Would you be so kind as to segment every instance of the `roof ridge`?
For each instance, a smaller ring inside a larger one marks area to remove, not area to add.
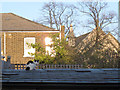
[[[83,34],[75,38],[78,38],[85,35],[89,34],[90,32]]]
[[[120,45],[120,44],[110,32],[104,36],[99,42],[103,40],[109,36],[107,35],[111,35],[119,45]],[[110,40],[110,43],[117,49],[116,45],[115,47],[114,45]]]
[[[86,34],[89,34],[82,40],[84,40],[93,32],[95,32],[93,31],[97,29],[96,28],[94,29],[90,32]],[[105,32],[99,27],[99,28],[105,35],[106,36]]]
[[[39,23],[33,21],[25,18],[21,16],[17,15],[13,13],[9,13],[7,14],[11,14],[18,17],[31,22],[42,26],[48,28],[56,30],[56,29],[43,25]]]
[[[99,27],[97,28],[100,30],[106,35],[106,33]],[[95,29],[96,31],[96,27],[91,31],[92,33]]]
[[[118,44],[120,44],[116,38],[109,32],[107,35],[109,35],[113,37],[114,40],[115,38],[115,42],[116,40]]]

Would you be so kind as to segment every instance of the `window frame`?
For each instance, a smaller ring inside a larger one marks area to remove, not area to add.
[[[33,48],[31,47],[32,48],[26,51],[25,51],[25,48],[26,48],[26,39],[33,39],[34,40],[33,44],[35,44],[35,40],[36,38],[35,37],[24,37],[24,54],[23,57],[34,57],[34,55],[32,56],[27,53],[32,51],[32,53],[35,53],[35,48]],[[34,49],[32,50],[32,49]],[[34,50],[34,51],[33,50]]]
[[[50,37],[45,37],[45,46],[46,54],[50,54],[48,55],[52,54],[52,55],[50,56],[54,56],[52,53],[53,53],[53,47],[51,47],[51,44],[53,44],[52,38]],[[48,43],[46,43],[47,41],[48,39],[49,40]],[[49,47],[50,50],[48,50]],[[46,39],[47,39],[47,40],[46,40]]]

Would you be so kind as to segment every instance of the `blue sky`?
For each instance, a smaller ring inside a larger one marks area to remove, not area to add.
[[[23,17],[31,20],[35,20],[39,18],[41,14],[40,11],[40,10],[45,2],[1,2],[2,11],[0,12],[5,13],[13,13]],[[108,11],[115,11],[117,14],[118,16],[118,2],[108,2],[108,7],[109,5]],[[75,31],[76,36],[78,36],[81,32],[82,34],[88,32],[88,30],[82,30],[85,29],[80,27],[82,26],[80,26],[78,30],[77,28]],[[74,3],[76,2],[71,2]],[[66,1],[65,3],[67,3]],[[80,28],[82,29],[80,30]]]
[[[31,20],[36,19],[39,17],[40,13],[40,9],[44,3],[40,2],[4,2],[6,3],[2,3],[2,12],[5,13],[10,13],[10,12],[14,13],[23,17]]]
[[[40,11],[39,11],[43,5],[43,4],[47,2],[3,2],[1,3],[2,11],[3,13],[7,13],[11,12],[19,15],[29,19],[32,20],[37,18],[38,16],[39,18]],[[107,9],[112,10],[113,10],[117,12],[118,10],[118,3],[116,2],[109,2],[109,8]]]

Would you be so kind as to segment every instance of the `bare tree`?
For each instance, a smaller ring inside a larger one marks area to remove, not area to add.
[[[103,29],[111,24],[116,23],[118,23],[116,19],[115,18],[116,15],[115,12],[106,12],[105,10],[107,7],[107,3],[105,2],[81,2],[83,3],[79,3],[79,6],[81,7],[76,7],[79,11],[87,15],[87,17],[88,15],[90,19],[89,19],[87,24],[86,27],[88,27],[92,29],[93,29],[99,26],[102,30]]]
[[[80,7],[77,6],[76,8],[81,12],[79,13],[82,13],[88,16],[89,18],[87,22],[84,26],[85,27],[87,27],[91,29],[95,29],[96,27],[97,32],[98,32],[99,29],[99,28],[103,30],[104,28],[104,31],[106,27],[115,23],[119,23],[117,21],[117,19],[115,19],[116,15],[115,12],[106,12],[106,10],[105,10],[107,7],[107,3],[105,2],[80,2],[82,3],[78,3]],[[98,36],[99,38],[98,33],[97,34],[96,37],[96,44],[98,40]],[[118,29],[115,27],[115,29],[109,31],[114,31]],[[108,33],[108,30],[107,31]]]
[[[43,18],[41,18],[37,21],[43,24],[48,25],[53,28],[59,29],[60,24],[61,25],[65,25],[66,30],[65,28],[65,34],[67,34],[69,32],[70,24],[74,23],[73,27],[74,25],[75,27],[76,21],[75,17],[76,15],[75,11],[76,7],[75,9],[74,5],[69,5],[71,4],[67,5],[69,4],[64,4],[60,2],[48,2],[50,3],[45,3],[41,11],[42,11],[42,14]]]

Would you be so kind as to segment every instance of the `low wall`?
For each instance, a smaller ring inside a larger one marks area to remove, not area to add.
[[[22,70],[12,70],[8,69],[3,70],[2,77],[3,77],[2,82],[3,89],[1,90],[27,90],[47,90],[83,90],[118,90],[119,87],[120,89],[120,84],[118,87],[119,81],[120,83],[120,78],[118,73],[120,70],[116,68],[113,68],[109,69],[40,69],[28,71]],[[97,82],[98,84],[98,85],[96,84]],[[91,87],[93,88],[90,88]],[[111,89],[108,89],[109,88]]]
[[[11,67],[11,65],[9,61],[6,61],[0,60],[1,66],[2,64],[2,69],[10,69]]]

